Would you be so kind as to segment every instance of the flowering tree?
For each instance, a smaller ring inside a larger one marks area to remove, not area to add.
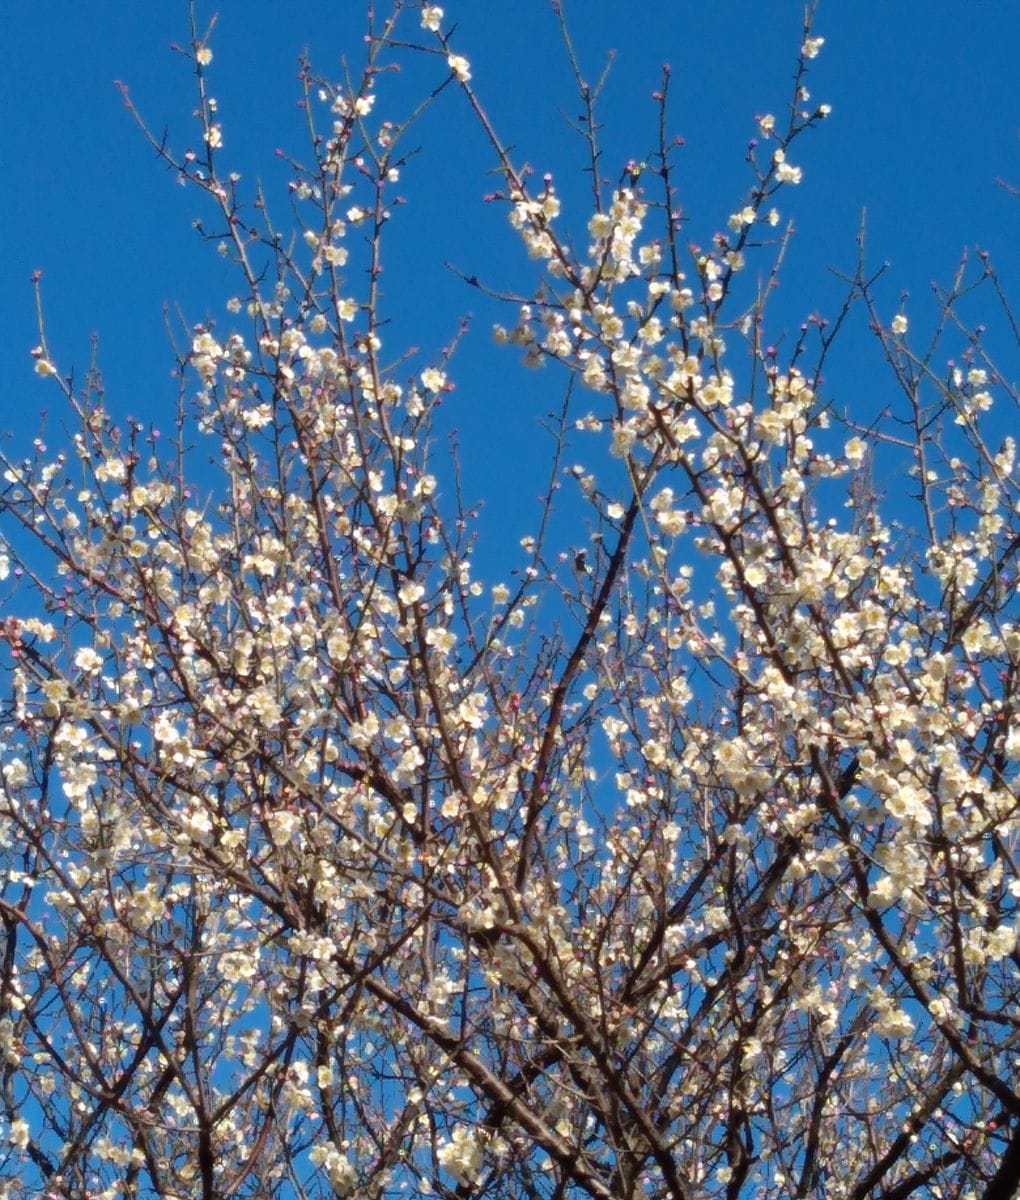
[[[79,390],[43,339],[35,369],[61,389],[78,424],[65,454],[3,459],[6,686],[3,715],[0,1047],[3,1196],[216,1198],[417,1195],[525,1198],[1009,1197],[1020,1176],[1017,806],[1020,648],[1016,593],[1020,500],[1013,438],[991,444],[992,403],[1016,407],[1018,397],[958,315],[965,275],[943,296],[941,326],[922,351],[910,348],[905,313],[882,320],[862,262],[845,303],[865,309],[903,400],[894,417],[860,428],[831,409],[820,376],[842,322],[809,324],[782,353],[769,343],[768,291],[744,285],[747,263],[779,264],[777,192],[800,181],[793,144],[828,112],[809,102],[805,76],[822,43],[807,20],[787,115],[760,117],[750,190],[707,251],[682,242],[663,76],[658,149],[608,183],[595,136],[595,90],[578,81],[591,157],[592,207],[577,248],[550,175],[536,182],[501,144],[440,7],[402,4],[370,30],[362,75],[337,84],[303,73],[312,160],[292,163],[295,227],[283,233],[227,172],[207,35],[194,25],[190,45],[204,148],[180,154],[155,137],[158,152],[213,209],[241,289],[222,324],[195,327],[180,362],[181,406],[170,450],[142,423],[116,424],[93,377]],[[410,367],[388,346],[379,268],[409,125],[377,118],[374,101],[387,63],[432,54],[435,92],[462,92],[502,171],[501,201],[542,277],[496,338],[568,380],[556,447],[569,438],[586,465],[568,468],[556,515],[580,530],[573,544],[551,545],[553,495],[511,581],[475,579],[472,517],[432,449],[437,407],[451,387],[448,357]],[[871,463],[904,448],[914,455],[908,495],[878,495]],[[999,281],[984,258],[976,281],[999,306]],[[941,338],[963,345],[946,371]]]

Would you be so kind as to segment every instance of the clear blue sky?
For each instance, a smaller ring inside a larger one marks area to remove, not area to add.
[[[216,255],[190,228],[200,197],[178,187],[133,126],[112,81],[122,79],[149,121],[177,147],[196,140],[189,66],[168,47],[189,37],[185,2],[44,0],[4,6],[0,180],[4,241],[0,312],[9,358],[0,399],[0,427],[27,445],[44,407],[58,417],[57,392],[33,375],[28,351],[38,341],[29,274],[41,268],[50,345],[61,370],[88,366],[91,336],[97,333],[110,406],[120,413],[165,422],[175,393],[161,309],[177,304],[191,323],[213,315],[225,324],[224,302],[237,289]],[[890,260],[884,294],[890,315],[907,289],[915,329],[931,278],[948,279],[964,246],[986,246],[1006,279],[1017,279],[1018,201],[994,183],[997,176],[1020,186],[1020,112],[1014,80],[1020,49],[1020,5],[1007,0],[823,0],[815,30],[827,40],[811,74],[812,99],[833,105],[831,121],[797,146],[805,181],[781,205],[799,230],[787,266],[780,313],[792,329],[813,310],[833,314],[842,291],[826,268],[851,269],[861,209],[867,205],[870,261]],[[404,174],[405,207],[392,229],[386,299],[427,356],[449,340],[462,313],[474,314],[474,329],[459,357],[450,419],[462,429],[468,497],[498,492],[514,496],[501,511],[499,533],[511,543],[532,527],[531,500],[544,483],[545,444],[535,438],[536,419],[555,405],[560,386],[550,373],[520,377],[511,352],[494,349],[488,329],[501,314],[446,269],[447,260],[497,286],[526,282],[531,272],[501,212],[480,198],[494,187],[490,157],[459,96],[449,92],[419,128],[423,152]],[[742,158],[758,112],[782,110],[799,41],[802,7],[796,0],[727,0],[699,5],[643,0],[565,0],[580,59],[593,80],[611,48],[618,52],[603,106],[608,170],[651,150],[655,135],[654,89],[664,60],[674,68],[673,131],[686,138],[679,179],[691,237],[706,240],[738,205],[750,180]],[[221,0],[211,81],[223,118],[227,161],[250,182],[262,176],[280,219],[286,214],[285,176],[273,152],[278,145],[304,153],[296,64],[306,47],[321,74],[337,76],[342,55],[361,63],[361,0],[278,4],[277,0]],[[460,23],[455,46],[472,60],[475,84],[505,140],[540,171],[552,170],[566,199],[583,201],[582,147],[560,118],[578,110],[557,27],[546,0],[445,0],[446,17]],[[830,389],[848,404],[861,383],[852,331],[844,356],[833,361]],[[376,112],[381,117],[427,83],[413,68],[382,84]],[[588,216],[582,203],[572,215],[578,229]]]

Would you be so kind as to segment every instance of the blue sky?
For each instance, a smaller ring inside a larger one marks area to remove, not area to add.
[[[198,196],[178,187],[135,129],[113,82],[122,79],[148,120],[178,148],[196,140],[189,66],[168,47],[188,39],[187,4],[46,1],[5,6],[0,186],[5,242],[0,309],[10,360],[0,400],[0,427],[26,446],[47,408],[52,442],[60,406],[56,391],[34,376],[28,351],[38,341],[29,274],[41,268],[50,347],[62,370],[87,368],[94,334],[112,410],[158,423],[167,420],[176,394],[162,308],[175,305],[191,323],[213,316],[225,323],[224,301],[237,289],[221,262],[190,228],[202,211]],[[1005,279],[1017,279],[1017,202],[995,180],[1020,184],[1020,107],[1012,80],[1020,44],[1020,10],[1009,0],[823,0],[815,28],[827,41],[809,77],[813,100],[832,104],[832,119],[797,146],[805,182],[781,202],[797,226],[776,314],[792,330],[813,310],[834,315],[843,292],[828,268],[851,270],[862,207],[868,207],[868,260],[891,262],[881,292],[890,316],[907,290],[913,327],[930,312],[928,281],[949,279],[964,247],[987,247]],[[429,358],[455,333],[460,315],[472,314],[474,325],[452,371],[458,385],[449,418],[460,430],[467,496],[503,495],[491,533],[507,547],[532,528],[533,496],[544,487],[548,444],[535,436],[539,417],[557,405],[562,381],[516,371],[512,353],[492,346],[491,323],[511,318],[447,270],[447,261],[497,287],[525,286],[533,273],[498,207],[481,200],[494,186],[490,156],[460,97],[451,91],[427,115],[416,136],[424,150],[406,170],[401,188],[409,203],[392,227],[387,296],[403,334]],[[802,6],[793,0],[729,0],[707,5],[565,0],[582,69],[594,81],[610,49],[617,52],[602,108],[608,174],[653,148],[657,118],[651,96],[666,60],[673,68],[672,130],[686,138],[678,175],[691,239],[706,241],[740,203],[750,180],[743,158],[756,113],[783,110],[800,35]],[[273,151],[278,146],[304,153],[296,59],[307,47],[320,74],[337,77],[343,55],[360,64],[363,5],[357,0],[282,5],[268,0],[224,0],[219,9],[210,88],[220,101],[228,163],[251,183],[261,176],[280,220],[286,215],[285,174]],[[555,19],[546,0],[446,0],[447,20],[459,23],[454,46],[471,59],[475,85],[503,138],[540,172],[551,169],[577,229],[587,218],[582,144],[562,120],[578,110]],[[867,335],[852,328],[830,367],[829,390],[844,406],[857,402]],[[407,99],[436,82],[438,63],[420,59],[382,82],[376,113],[399,116]]]

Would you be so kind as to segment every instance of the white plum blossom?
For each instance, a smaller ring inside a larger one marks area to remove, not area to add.
[[[484,1159],[476,1131],[459,1124],[453,1130],[449,1139],[440,1145],[437,1154],[440,1164],[457,1182],[469,1184],[475,1180],[482,1166]]]
[[[421,27],[433,32],[438,32],[445,11],[440,6],[436,5],[427,4],[423,6],[421,14]]]
[[[456,54],[449,54],[447,61],[450,69],[459,82],[464,83],[470,81],[471,77],[470,63],[464,56]]]

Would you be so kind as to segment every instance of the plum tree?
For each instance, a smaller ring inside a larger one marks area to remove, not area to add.
[[[865,311],[903,403],[883,420],[852,421],[827,400],[822,370],[844,322],[811,321],[785,342],[770,337],[772,289],[747,284],[755,260],[768,279],[783,257],[779,193],[800,183],[794,143],[828,114],[806,98],[805,76],[821,45],[808,13],[786,116],[759,118],[750,189],[706,250],[684,243],[664,75],[657,149],[604,180],[592,90],[579,81],[592,166],[592,209],[576,224],[549,175],[535,179],[498,137],[464,47],[439,6],[400,4],[371,26],[360,78],[302,77],[311,159],[291,162],[292,226],[280,229],[228,171],[222,118],[207,89],[213,48],[195,24],[187,53],[196,77],[203,150],[180,154],[160,135],[152,145],[209,207],[239,287],[222,319],[192,328],[178,366],[182,398],[173,438],[112,416],[94,375],[80,389],[43,338],[35,362],[76,422],[65,449],[3,458],[4,695],[0,1005],[4,1197],[387,1197],[808,1198],[1007,1197],[1020,1173],[1017,813],[1020,491],[1012,436],[992,440],[1018,395],[960,312],[966,273],[943,295],[938,337],[913,350],[905,310],[883,319],[862,259],[842,312]],[[451,353],[412,363],[390,344],[379,266],[413,121],[384,121],[374,106],[383,68],[399,60],[427,71],[423,104],[450,90],[465,96],[502,176],[496,195],[541,276],[496,332],[492,372],[519,356],[563,383],[549,489],[522,561],[494,580],[477,577],[474,517],[438,444],[438,412],[456,377]],[[908,485],[883,496],[872,463],[891,448],[913,456]],[[972,280],[991,315],[1006,311],[999,279],[985,257]]]

